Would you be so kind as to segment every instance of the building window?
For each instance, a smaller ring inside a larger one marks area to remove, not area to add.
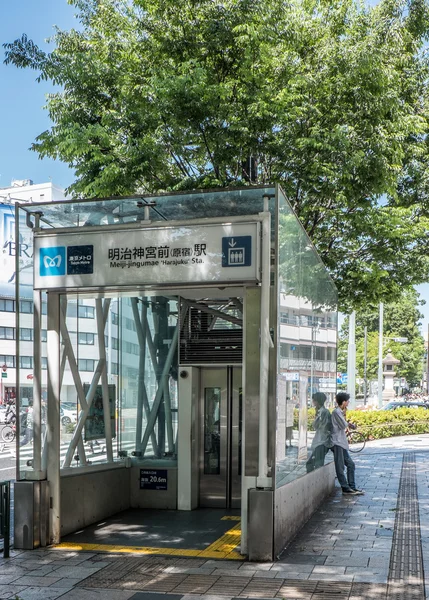
[[[129,318],[125,317],[125,328],[131,331],[136,331],[135,321]]]
[[[13,340],[15,339],[15,328],[13,327],[0,327],[0,339]]]
[[[47,368],[47,358],[45,357],[41,357],[41,368],[44,370],[48,369]]]
[[[67,307],[67,317],[77,318],[77,304],[74,302],[68,302]]]
[[[13,355],[0,355],[0,366],[2,366],[6,365],[6,366],[11,368],[15,368],[15,356]]]
[[[139,356],[140,353],[140,349],[138,345],[131,342],[125,341],[124,344],[124,352],[128,353],[129,354],[133,354],[137,356]]]
[[[20,340],[23,341],[32,341],[33,339],[33,329],[29,328],[20,328]]]
[[[112,324],[117,325],[119,324],[119,317],[118,313],[114,312],[112,312],[111,315],[111,320]]]
[[[20,359],[20,367],[23,369],[32,369],[33,367],[33,357],[29,356],[21,356]]]
[[[7,312],[15,312],[15,301],[12,300],[0,299],[0,311]]]
[[[112,345],[112,349],[118,350],[119,348],[119,339],[115,337],[112,337],[111,339]]]
[[[113,362],[111,365],[111,373],[114,375],[118,375],[119,371],[119,367],[118,363]]]
[[[46,329],[42,329],[41,332],[41,341],[43,342],[47,342],[47,331]]]
[[[94,334],[92,333],[83,332],[79,332],[78,337],[78,343],[84,345],[94,345]]]
[[[29,314],[33,313],[33,302],[28,300],[21,300],[20,303],[20,312]]]
[[[79,371],[95,372],[94,371],[94,363],[95,361],[91,359],[79,359],[78,363],[78,367]]]
[[[81,318],[85,318],[94,319],[95,314],[95,310],[94,307],[85,305],[78,304],[78,316]]]

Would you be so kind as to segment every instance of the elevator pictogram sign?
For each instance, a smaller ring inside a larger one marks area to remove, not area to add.
[[[251,266],[252,236],[231,236],[231,237],[222,237],[222,267],[238,267]]]

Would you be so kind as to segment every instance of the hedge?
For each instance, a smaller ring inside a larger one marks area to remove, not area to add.
[[[368,440],[386,438],[390,437],[425,433],[429,433],[429,410],[422,408],[399,408],[394,410],[347,411],[347,420],[357,425],[358,430],[364,434]],[[308,430],[314,430],[315,409],[312,408],[308,410]],[[296,408],[294,416],[294,427],[298,427],[299,412]]]

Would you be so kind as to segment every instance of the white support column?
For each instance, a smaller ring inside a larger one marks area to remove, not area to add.
[[[383,376],[383,330],[384,308],[383,303],[380,303],[379,308],[379,342],[378,365],[378,407],[381,408],[382,406]]]
[[[101,373],[102,396],[103,401],[104,424],[106,440],[106,446],[107,462],[113,462],[112,436],[110,412],[109,392],[108,385],[107,367],[105,341],[105,320],[103,314],[104,311],[108,315],[108,306],[111,300],[107,297],[104,301],[104,307],[102,299],[96,299],[96,314],[98,338],[99,354],[100,362],[104,361],[104,367]]]
[[[356,313],[354,310],[349,318],[349,332],[348,355],[347,366],[348,376],[347,391],[350,395],[350,408],[354,409],[356,405],[355,393],[356,385],[356,352],[355,337],[356,317]]]
[[[269,350],[271,341],[270,330],[270,281],[271,259],[271,215],[268,211],[268,202],[265,203],[262,224],[262,237],[261,244],[262,248],[261,267],[262,271],[261,280],[261,307],[260,330],[260,370],[259,395],[260,399],[259,408],[259,448],[258,469],[257,486],[262,488],[271,487],[272,483],[272,478],[268,476],[268,388],[269,366]]]
[[[50,502],[49,525],[49,543],[60,543],[60,499],[61,494],[60,485],[60,298],[59,294],[49,292],[47,304],[47,343],[49,350],[47,357],[48,386],[47,395],[47,436],[46,440],[47,448],[47,478],[49,486]]]
[[[42,377],[41,368],[41,292],[35,289],[33,292],[33,384],[33,472],[34,476],[41,479],[45,477],[42,473],[42,459],[41,455],[42,449],[42,431],[41,427],[42,417],[42,386],[41,377]]]

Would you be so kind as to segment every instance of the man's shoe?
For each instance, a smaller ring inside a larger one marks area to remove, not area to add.
[[[357,495],[355,491],[350,488],[348,489],[344,489],[342,490],[342,494],[346,496],[352,496]]]
[[[351,488],[352,490],[355,494],[356,495],[363,495],[366,493],[363,490],[355,488]]]

